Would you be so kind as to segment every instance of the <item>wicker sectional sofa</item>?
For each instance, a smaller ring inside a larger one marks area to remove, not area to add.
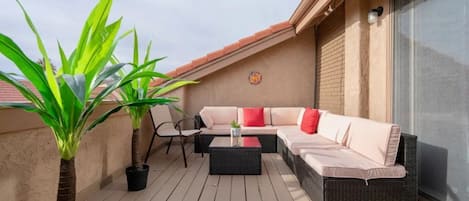
[[[378,122],[366,119],[333,114],[325,111],[321,111],[317,133],[312,135],[305,133],[300,129],[304,108],[296,107],[273,107],[264,109],[264,118],[266,127],[248,128],[242,128],[242,134],[258,136],[263,147],[266,146],[265,152],[278,152],[296,175],[300,183],[312,200],[323,201],[341,200],[354,201],[405,201],[417,201],[416,141],[416,136],[401,134],[399,126],[393,124]],[[232,107],[205,107],[197,118],[205,125],[199,138],[205,138],[200,141],[196,138],[196,151],[203,151],[213,136],[229,135],[229,127],[228,123],[235,119],[242,124],[242,108]]]
[[[200,123],[201,135],[195,136],[195,152],[198,153],[202,151],[204,152],[208,152],[208,146],[215,136],[230,136],[230,122],[236,120],[241,126],[241,132],[243,136],[254,136],[258,137],[261,144],[263,153],[277,153],[277,132],[279,127],[298,127],[301,123],[304,108],[298,107],[264,107],[264,119],[265,127],[247,127],[243,126],[244,121],[243,116],[243,108],[240,108],[232,106],[213,106],[211,107],[204,107],[195,118],[199,120]]]

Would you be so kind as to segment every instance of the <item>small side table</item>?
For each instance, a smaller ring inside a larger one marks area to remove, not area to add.
[[[261,151],[262,147],[257,137],[242,137],[239,144],[232,143],[230,137],[215,137],[209,146],[209,151],[210,155],[209,159],[210,169],[209,174],[234,175],[261,175]]]

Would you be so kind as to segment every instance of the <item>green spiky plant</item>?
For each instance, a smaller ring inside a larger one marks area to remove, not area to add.
[[[146,77],[161,77],[160,73],[142,72],[140,71],[148,66],[154,64],[157,60],[149,61],[123,76],[113,80],[108,79],[118,72],[126,64],[116,64],[106,68],[119,40],[131,32],[127,32],[120,37],[117,36],[121,24],[122,18],[107,25],[112,0],[100,0],[90,14],[85,23],[77,46],[70,55],[66,56],[59,42],[58,46],[61,62],[60,68],[54,72],[42,40],[21,2],[17,1],[29,26],[36,38],[38,47],[44,59],[44,68],[25,55],[16,43],[9,37],[0,33],[0,53],[12,62],[21,71],[24,76],[38,91],[38,96],[24,85],[14,75],[0,71],[0,79],[15,87],[31,103],[0,103],[0,107],[17,108],[38,114],[43,122],[52,130],[61,159],[60,164],[60,174],[58,187],[57,200],[64,201],[75,200],[76,188],[76,180],[74,159],[80,145],[80,141],[85,133],[104,121],[112,114],[124,107],[154,104],[164,104],[171,101],[167,99],[141,99],[118,106],[95,119],[90,119],[90,117],[103,100],[114,91],[135,79]],[[99,87],[103,88],[96,96],[92,97],[92,93]]]
[[[198,82],[185,80],[175,80],[170,77],[160,73],[160,78],[166,79],[168,84],[154,87],[150,86],[152,79],[151,77],[143,77],[135,80],[121,87],[119,92],[121,99],[122,97],[121,103],[125,105],[129,103],[136,102],[147,99],[169,100],[161,104],[163,104],[178,101],[178,97],[170,97],[166,98],[160,96],[185,85],[194,84]],[[141,134],[141,124],[143,118],[149,111],[151,107],[150,105],[139,105],[137,106],[132,106],[126,107],[126,111],[129,113],[132,123],[133,132],[132,139],[132,166],[139,169],[143,168],[143,164],[139,149]],[[145,55],[143,59],[143,63],[140,63],[139,52],[139,45],[137,33],[134,29],[134,45],[132,66],[134,70],[141,68],[141,72],[154,73],[157,63],[155,62],[142,68],[142,65],[146,65],[150,60],[150,53],[152,42],[149,43],[146,49]],[[126,75],[125,69],[121,69],[119,72],[120,77]],[[114,56],[113,63],[116,64],[120,62]],[[164,59],[164,57],[153,60],[158,61]]]
[[[240,128],[240,124],[238,123],[234,120],[232,120],[230,124],[231,126],[231,128]]]

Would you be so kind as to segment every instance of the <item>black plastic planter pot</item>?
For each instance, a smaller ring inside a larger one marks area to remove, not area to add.
[[[137,168],[133,166],[126,168],[126,172],[128,188],[128,191],[137,191],[145,189],[147,184],[148,170],[149,172],[149,166],[144,164],[142,168]]]

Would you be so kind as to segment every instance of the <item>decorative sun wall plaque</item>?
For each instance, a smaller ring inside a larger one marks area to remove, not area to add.
[[[252,85],[257,85],[261,83],[262,79],[262,74],[260,72],[254,71],[250,73],[248,77],[249,83]]]

